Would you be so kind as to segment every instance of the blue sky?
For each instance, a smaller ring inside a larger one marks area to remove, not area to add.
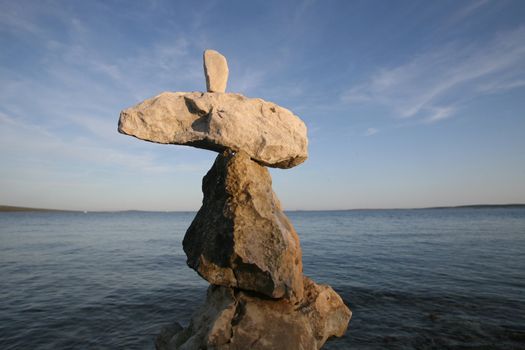
[[[0,1],[0,204],[90,210],[197,210],[201,202],[201,179],[217,156],[213,152],[178,146],[152,144],[116,133],[119,111],[164,91],[205,91],[201,52],[207,48],[217,49],[228,58],[230,73],[228,91],[268,100],[290,109],[308,124],[310,158],[301,166],[287,170],[271,169],[275,190],[286,209],[337,209],[417,207],[479,203],[525,203],[525,1],[369,1]]]

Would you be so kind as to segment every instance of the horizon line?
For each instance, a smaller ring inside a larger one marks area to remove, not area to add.
[[[385,210],[413,210],[434,209],[473,208],[518,207],[525,207],[525,203],[506,203],[504,204],[474,204],[458,205],[440,206],[418,207],[402,207],[380,208],[357,208],[335,209],[285,209],[284,212],[326,212],[331,211],[335,212],[340,211],[362,211]],[[112,210],[92,210],[70,209],[40,208],[8,205],[0,205],[0,212],[30,212],[34,211],[49,212],[59,212],[110,213],[140,212],[187,213],[193,213],[199,210],[148,210],[134,209]]]

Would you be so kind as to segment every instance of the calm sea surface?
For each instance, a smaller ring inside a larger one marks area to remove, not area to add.
[[[481,209],[383,210],[326,212],[287,212],[299,234],[303,249],[304,273],[319,283],[328,283],[340,294],[354,312],[346,337],[327,342],[325,349],[525,349],[525,209],[521,208]],[[174,320],[187,324],[194,309],[204,300],[207,284],[186,266],[181,244],[183,236],[195,213],[0,213],[0,349],[153,349],[153,339],[162,326]]]

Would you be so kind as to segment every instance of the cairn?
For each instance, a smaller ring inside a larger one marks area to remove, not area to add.
[[[279,201],[272,188],[272,180],[267,167],[291,168],[307,160],[307,130],[303,121],[288,110],[273,103],[225,92],[229,73],[226,58],[216,51],[207,50],[203,53],[207,92],[165,92],[121,112],[118,129],[120,133],[157,143],[184,145],[215,151],[219,153],[213,165],[203,179],[203,204],[187,231],[183,243],[188,265],[210,284],[205,302],[194,314],[188,327],[184,328],[176,323],[162,330],[155,343],[158,350],[188,349],[217,349],[222,350],[245,349],[320,349],[329,337],[344,335],[352,314],[340,297],[329,285],[318,285],[303,274],[301,249],[298,236],[282,209]]]

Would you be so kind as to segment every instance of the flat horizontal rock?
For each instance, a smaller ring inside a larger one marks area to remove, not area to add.
[[[254,160],[268,167],[291,168],[307,160],[307,130],[304,123],[290,111],[273,103],[256,98],[247,98],[240,94],[222,93],[179,92],[166,92],[120,112],[118,132],[156,143],[186,145],[221,152],[226,149],[245,152]]]
[[[282,211],[279,201],[272,189],[271,177],[267,168],[255,162],[244,152],[225,151],[217,157],[212,167],[203,179],[203,204],[187,231],[183,241],[183,248],[187,256],[187,263],[211,284],[228,286],[258,292],[273,298],[285,297],[294,300],[300,300],[303,294],[302,275],[302,257],[299,239],[292,225]]]
[[[209,286],[206,302],[193,316],[189,326],[182,330],[175,325],[165,329],[159,337],[157,343],[157,350],[190,350],[205,349],[228,350],[252,349],[261,350],[318,350],[332,336],[340,337],[344,335],[352,314],[335,291],[327,285],[318,285],[304,276],[305,295],[300,305],[295,305],[284,299],[279,300],[263,299],[245,292],[225,287]]]

